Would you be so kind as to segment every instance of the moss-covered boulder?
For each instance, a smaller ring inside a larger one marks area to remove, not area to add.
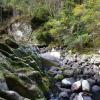
[[[31,84],[27,83],[23,81],[18,77],[15,75],[11,73],[5,73],[4,76],[9,89],[12,90],[16,91],[17,92],[21,95],[32,100],[36,100],[42,98],[44,98],[43,92],[41,91],[35,83]]]

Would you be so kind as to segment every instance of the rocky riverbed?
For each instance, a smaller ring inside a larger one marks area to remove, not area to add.
[[[0,44],[0,96],[0,100],[100,100],[100,55],[86,55],[72,54],[68,54],[64,57],[61,56],[59,52],[53,50],[53,51],[39,53],[39,49],[38,49],[30,44],[26,45],[19,44],[14,41],[10,39],[7,39],[1,43]]]
[[[67,54],[64,58],[60,57],[61,58],[60,60],[57,54],[58,53],[60,52],[56,52],[55,51],[56,55],[54,55],[54,58],[51,54],[52,53],[54,54],[54,52],[50,52],[42,54],[42,57],[44,54],[44,58],[47,58],[53,60],[51,59],[56,59],[52,61],[54,61],[60,63],[57,66],[59,67],[53,66],[51,66],[47,71],[47,72],[51,78],[53,82],[53,96],[51,100],[100,100],[100,55],[95,54],[93,55],[87,55],[71,54]]]

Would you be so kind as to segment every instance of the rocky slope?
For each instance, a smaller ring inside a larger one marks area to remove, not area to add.
[[[35,48],[30,45],[25,45],[27,46],[21,45],[20,45],[10,39],[6,39],[4,42],[0,43],[0,80],[1,78],[0,85],[0,97],[1,97],[7,100],[23,100],[27,98],[31,100],[46,100],[44,99],[49,98],[49,82],[47,78],[47,75],[43,72],[42,68],[41,59],[38,55],[34,49]]]
[[[0,96],[0,100],[99,100],[100,98],[100,59],[99,61],[100,56],[98,55],[89,56],[85,55],[76,55],[78,54],[72,55],[66,55],[66,57],[61,57],[59,53],[54,51],[50,52],[42,53],[39,54],[39,50],[31,44],[19,44],[15,41],[10,38],[7,38],[0,42]]]

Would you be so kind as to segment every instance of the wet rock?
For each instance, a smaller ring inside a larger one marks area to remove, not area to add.
[[[69,96],[68,96],[67,92],[61,92],[59,95],[58,100],[69,100]]]
[[[90,91],[90,85],[88,81],[86,80],[82,80],[82,90],[85,91]]]
[[[74,91],[79,91],[81,88],[81,84],[82,86],[81,81],[81,80],[73,83],[71,88],[73,92]]]

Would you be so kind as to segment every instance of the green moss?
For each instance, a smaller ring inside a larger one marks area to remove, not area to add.
[[[63,79],[65,77],[62,75],[56,75],[54,78],[54,80],[59,81]]]
[[[36,84],[30,85],[23,81],[15,75],[12,73],[5,72],[4,75],[6,81],[9,89],[13,90],[17,92],[21,95],[25,97],[30,98],[32,100],[36,100],[36,98],[43,98],[44,97],[42,91],[38,88]]]

